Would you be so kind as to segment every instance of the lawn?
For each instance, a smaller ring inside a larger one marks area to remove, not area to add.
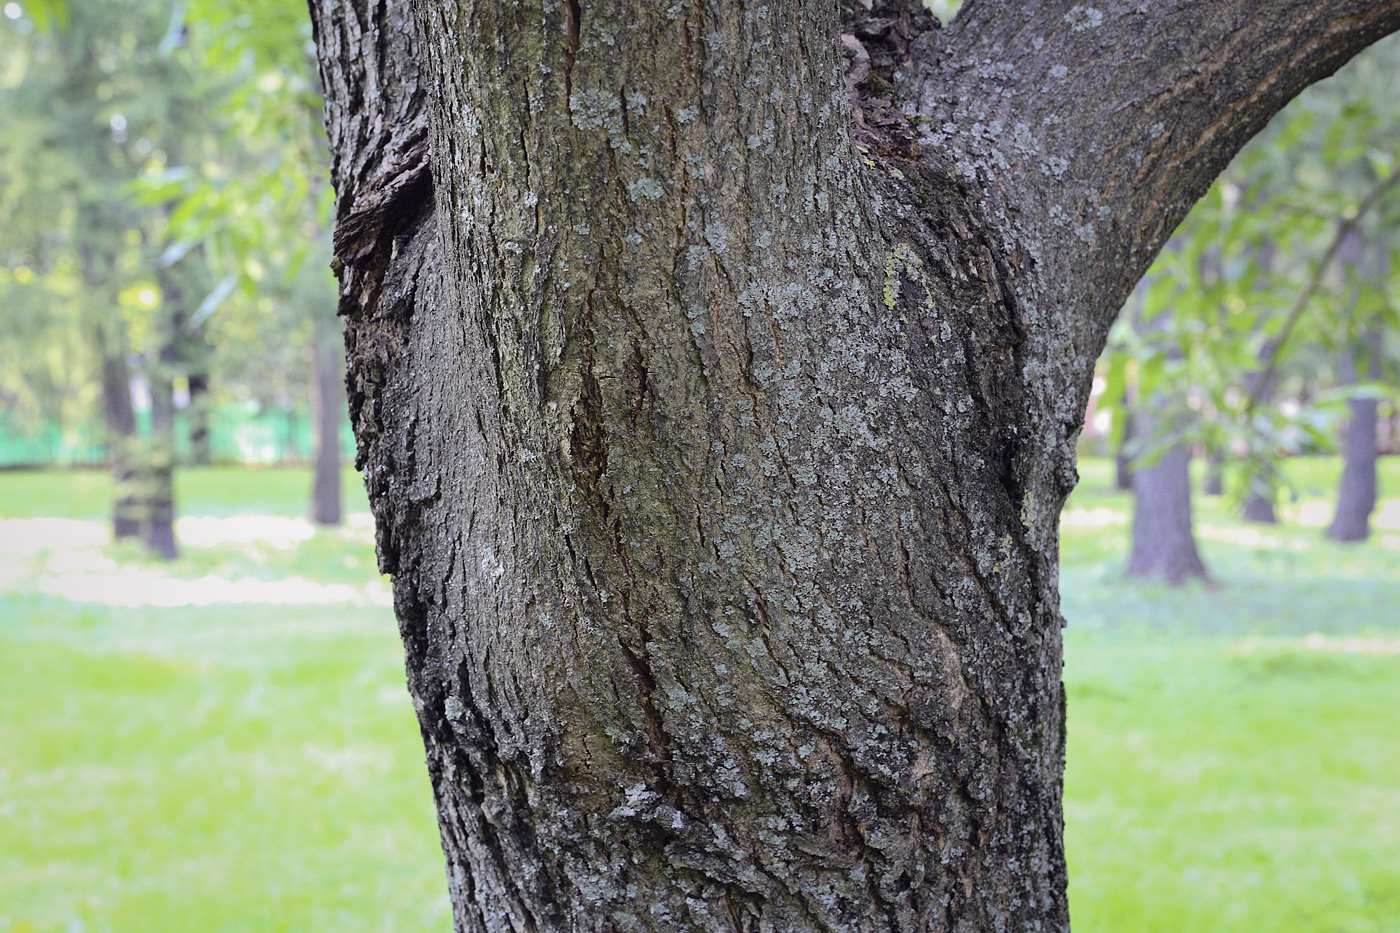
[[[186,551],[173,567],[152,567],[132,549],[102,543],[107,480],[98,473],[0,473],[0,931],[447,930],[450,926],[428,785],[384,584],[376,574],[359,481],[346,480],[353,518],[345,530],[317,532],[301,521],[310,480],[304,470],[186,470],[178,480]],[[1201,545],[1216,582],[1174,592],[1121,579],[1129,502],[1108,488],[1109,464],[1089,461],[1065,515],[1063,583],[1070,726],[1065,813],[1076,931],[1379,931],[1400,929],[1400,539],[1400,502],[1387,502],[1384,528],[1364,546],[1337,546],[1320,538],[1337,463],[1303,460],[1289,465],[1301,498],[1285,505],[1280,529],[1245,527],[1219,499],[1201,502]],[[1382,488],[1400,494],[1400,462],[1391,460]]]
[[[1384,527],[1365,545],[1337,545],[1322,539],[1339,463],[1301,460],[1288,465],[1299,500],[1285,505],[1277,529],[1244,525],[1224,499],[1197,499],[1200,546],[1215,583],[1174,590],[1124,581],[1121,574],[1130,510],[1129,495],[1110,491],[1110,463],[1081,464],[1082,478],[1062,521],[1069,737],[1065,815],[1073,917],[1077,931],[1331,931],[1361,933],[1400,930],[1400,500],[1385,502]],[[1400,459],[1386,460],[1381,490],[1400,494]]]

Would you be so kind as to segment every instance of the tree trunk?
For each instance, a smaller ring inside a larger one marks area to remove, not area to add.
[[[420,4],[352,2],[313,4],[338,198],[336,249],[350,361],[350,406],[429,761],[458,930],[1047,931],[1068,928],[1061,820],[1064,727],[1057,575],[1057,512],[1074,480],[1073,448],[1097,356],[1113,314],[1165,236],[1239,145],[1293,92],[1364,44],[1359,26],[1286,23],[1277,14],[1209,20],[1197,12],[1039,4],[1008,20],[984,0],[939,34],[919,3],[696,3]],[[1204,47],[1244,31],[1260,73],[1231,71],[1235,52],[1182,62],[1166,49]],[[1071,62],[1090,85],[1136,96],[1139,106],[1051,89]],[[1180,148],[1163,150],[1147,126],[1170,115]],[[1113,78],[1120,53],[1132,61],[1132,88]],[[1186,31],[1155,45],[1153,29]]]
[[[1123,432],[1115,451],[1115,488],[1120,491],[1127,491],[1133,489],[1132,476],[1132,467],[1130,449],[1135,437],[1134,415],[1130,410],[1124,414],[1125,422]]]
[[[151,435],[141,455],[140,485],[142,492],[142,537],[147,550],[152,554],[166,560],[172,560],[179,556],[174,527],[175,522],[174,473],[175,458],[174,417],[175,412],[171,379],[165,367],[160,365],[150,378],[150,389],[152,401]]]
[[[316,431],[311,517],[315,523],[328,526],[339,525],[342,520],[340,464],[340,429],[343,416],[343,342],[334,321],[323,314],[314,323],[313,370],[313,413]]]
[[[189,398],[189,404],[187,410],[191,465],[199,466],[209,466],[213,462],[210,426],[211,405],[209,387],[209,376],[207,372],[193,371],[187,375]]]
[[[1344,466],[1338,489],[1337,505],[1333,520],[1325,533],[1330,539],[1346,542],[1366,540],[1370,534],[1370,518],[1377,502],[1378,486],[1377,464],[1378,460],[1377,432],[1379,401],[1374,398],[1356,398],[1349,401],[1350,418],[1345,431],[1342,450]],[[1382,345],[1379,331],[1373,329],[1367,335],[1368,379],[1379,378]],[[1358,370],[1358,353],[1352,347],[1344,358],[1343,369],[1348,382],[1355,383]]]
[[[99,302],[112,300],[113,310],[99,315],[93,322],[100,366],[102,404],[108,464],[112,474],[112,525],[114,539],[135,538],[140,532],[139,482],[137,460],[139,442],[131,391],[131,376],[125,327],[116,307],[112,280],[113,256],[87,236],[78,242],[83,281],[88,294]],[[88,233],[102,228],[103,212],[92,205],[85,205],[80,211],[81,229]]]
[[[1216,451],[1212,450],[1208,455],[1202,482],[1202,494],[1210,496],[1218,496],[1223,495],[1224,483],[1223,479],[1224,469],[1224,458],[1222,454]]]
[[[1277,524],[1276,502],[1280,478],[1277,459],[1280,455],[1276,449],[1255,450],[1256,461],[1251,464],[1249,483],[1242,509],[1244,521],[1263,524]],[[1257,405],[1273,406],[1277,380],[1275,358],[1282,348],[1275,340],[1264,340],[1259,350],[1260,368],[1247,374],[1245,380],[1247,392]],[[1274,254],[1273,246],[1266,246],[1260,250],[1256,257],[1259,268],[1267,273],[1272,270]]]
[[[1271,463],[1260,469],[1260,473],[1249,480],[1249,491],[1245,496],[1245,506],[1241,512],[1244,519],[1258,525],[1278,525],[1278,511],[1274,505],[1278,498],[1278,469]]]
[[[1277,524],[1276,499],[1276,486],[1266,477],[1257,477],[1251,483],[1249,492],[1243,504],[1242,515],[1245,521],[1262,524]]]
[[[144,542],[149,553],[171,561],[179,555],[174,528],[175,520],[174,473],[176,457],[175,407],[173,389],[173,378],[184,371],[187,360],[186,322],[188,293],[176,268],[162,267],[157,274],[161,286],[164,338],[158,356],[148,375],[151,395],[151,433],[142,456],[142,482],[144,498],[142,522]]]
[[[112,515],[113,535],[115,539],[136,537],[140,532],[140,505],[138,493],[138,471],[136,465],[136,425],[130,386],[131,378],[120,321],[102,322],[97,328],[101,369],[101,379],[106,445],[113,482],[113,508]]]
[[[1178,585],[1191,578],[1205,578],[1207,574],[1194,538],[1189,467],[1191,456],[1189,447],[1178,442],[1152,463],[1134,466],[1134,506],[1130,553],[1127,569],[1129,576],[1160,580],[1172,585]],[[1161,427],[1161,420],[1149,418],[1144,411],[1141,417],[1142,437],[1150,440]]]

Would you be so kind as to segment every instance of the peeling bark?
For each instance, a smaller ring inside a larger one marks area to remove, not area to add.
[[[1057,580],[1057,513],[1075,479],[1073,451],[1093,366],[1115,308],[1195,196],[1274,108],[1400,20],[1400,4],[1323,3],[1354,20],[1318,23],[1311,2],[1259,15],[1240,3],[1103,4],[1089,23],[1078,5],[973,3],[945,30],[916,3],[422,3],[312,2],[338,197],[336,247],[358,456],[376,516],[381,567],[394,575],[396,609],[438,809],[458,930],[1065,930],[1068,923],[1060,814],[1064,729]]]

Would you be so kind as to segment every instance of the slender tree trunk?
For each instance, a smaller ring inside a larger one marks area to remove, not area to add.
[[[136,454],[136,424],[130,385],[130,372],[119,322],[105,322],[97,328],[101,361],[101,381],[107,456],[113,482],[112,526],[114,539],[136,537],[140,531],[140,507],[138,493],[138,471],[134,462]]]
[[[1223,478],[1224,472],[1224,456],[1216,451],[1211,451],[1208,455],[1202,481],[1202,494],[1210,496],[1219,496],[1223,494],[1224,482]]]
[[[1277,450],[1261,451],[1261,460],[1250,476],[1243,512],[1246,521],[1263,525],[1278,525],[1278,511],[1274,508],[1278,498],[1278,481]],[[1276,377],[1273,359],[1279,348],[1272,340],[1265,340],[1259,350],[1260,368],[1245,376],[1246,390],[1261,406],[1273,406]],[[1273,246],[1261,250],[1258,257],[1260,268],[1266,270],[1273,268]]]
[[[343,394],[343,341],[334,319],[322,321],[319,317],[314,326],[313,367],[313,414],[316,430],[311,516],[315,523],[331,526],[338,525],[342,522],[340,464],[340,429],[344,411]]]
[[[147,551],[166,560],[172,560],[179,556],[174,527],[176,517],[174,483],[175,449],[174,415],[175,411],[171,378],[164,367],[159,367],[150,380],[152,404],[151,435],[143,453],[140,483],[143,495],[142,535]]]
[[[1326,532],[1328,537],[1338,541],[1363,541],[1370,536],[1370,518],[1376,504],[1378,492],[1378,456],[1377,435],[1379,401],[1374,398],[1357,398],[1349,401],[1350,418],[1345,431],[1342,449],[1344,467],[1338,490],[1337,505],[1333,520]],[[1381,350],[1380,332],[1373,329],[1367,335],[1368,378],[1374,379],[1380,375],[1379,361]],[[1358,370],[1358,354],[1354,347],[1344,356],[1343,370],[1349,382],[1355,384]]]
[[[1130,576],[1160,580],[1177,586],[1189,579],[1207,577],[1194,537],[1189,468],[1190,448],[1183,444],[1175,444],[1154,462],[1134,467],[1134,505],[1130,553],[1127,570]],[[1144,410],[1141,417],[1142,437],[1150,440],[1162,427],[1161,421],[1149,418]]]
[[[113,312],[101,315],[93,322],[101,368],[102,405],[108,463],[113,482],[112,511],[113,537],[118,540],[137,536],[140,532],[139,471],[137,461],[139,442],[131,391],[131,377],[125,328],[120,316]],[[113,258],[86,236],[79,243],[83,280],[89,294],[100,300],[113,291],[111,282]],[[101,211],[89,205],[80,210],[83,230],[88,233],[101,227]]]
[[[151,401],[151,431],[142,460],[142,481],[144,497],[143,538],[149,552],[166,560],[172,560],[179,555],[174,526],[176,517],[174,479],[176,460],[176,413],[172,380],[185,369],[187,344],[185,332],[188,292],[176,268],[164,267],[158,274],[162,296],[164,339],[157,358],[149,373]]]
[[[1135,437],[1135,423],[1132,411],[1126,411],[1124,430],[1115,451],[1115,488],[1121,491],[1127,491],[1133,489],[1132,476],[1132,467],[1130,450]]]
[[[918,2],[421,4],[349,2],[313,4],[338,197],[336,245],[350,362],[350,406],[432,778],[459,931],[1064,931],[1068,926],[1061,806],[1064,723],[1057,571],[1058,510],[1075,479],[1072,451],[1111,316],[1191,201],[1282,101],[1382,27],[1297,21],[1312,5],[1247,16],[1250,7],[1034,4],[1009,17],[984,0],[939,34]],[[1250,69],[1233,69],[1238,48],[1252,49]]]
[[[1243,504],[1242,517],[1247,521],[1260,524],[1278,524],[1278,519],[1275,505],[1277,496],[1275,485],[1266,477],[1258,477],[1251,484],[1250,490]]]
[[[188,375],[189,404],[187,410],[190,451],[190,462],[197,466],[210,466],[213,460],[210,427],[211,407],[208,372],[192,371]]]

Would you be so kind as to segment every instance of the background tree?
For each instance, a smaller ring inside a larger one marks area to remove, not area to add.
[[[6,432],[58,423],[78,427],[105,410],[119,475],[116,529],[120,536],[143,534],[157,552],[173,553],[173,466],[178,455],[197,463],[213,458],[210,410],[237,401],[289,412],[337,393],[312,391],[317,381],[334,382],[335,352],[311,352],[317,319],[330,319],[334,284],[329,280],[329,186],[307,167],[325,163],[319,97],[306,44],[310,28],[301,10],[270,2],[251,28],[247,6],[235,13],[155,0],[134,3],[98,2],[75,9],[45,5],[47,30],[37,28],[32,6],[7,5],[7,101],[0,155],[10,167],[2,200],[6,275],[0,281],[7,307],[24,306],[29,336],[3,388],[13,405]],[[338,516],[340,404],[313,421],[322,427],[317,518]],[[310,455],[285,441],[283,455]],[[63,304],[71,326],[60,339]]]
[[[142,534],[153,549],[168,556],[173,550],[169,455],[154,434],[140,434],[130,398],[131,363],[144,355],[147,381],[161,402],[166,398],[160,347],[139,345],[144,336],[170,330],[157,320],[169,312],[143,252],[157,218],[125,196],[124,188],[144,165],[166,158],[160,146],[163,120],[179,95],[188,93],[189,80],[176,80],[181,64],[171,55],[175,25],[161,4],[93,3],[77,9],[42,4],[29,11],[63,27],[40,32],[17,4],[6,8],[11,27],[4,39],[16,52],[10,60],[7,120],[13,121],[0,146],[16,168],[5,205],[6,233],[13,250],[6,264],[26,269],[28,250],[49,283],[46,299],[61,293],[68,270],[77,270],[78,286],[70,300],[79,317],[76,333],[93,341],[94,356],[77,353],[59,360],[73,386],[98,385],[115,478],[114,529],[117,538]],[[163,409],[157,423],[168,422]]]
[[[1348,399],[1348,415],[1342,445],[1344,466],[1337,493],[1337,506],[1326,536],[1338,541],[1360,541],[1370,537],[1370,519],[1378,498],[1377,439],[1380,393],[1377,385],[1389,369],[1382,327],[1395,320],[1394,290],[1387,282],[1393,245],[1374,235],[1368,243],[1359,232],[1353,230],[1339,249],[1348,280],[1354,285],[1352,310],[1363,332],[1347,339],[1341,351],[1340,381],[1354,390]],[[1397,229],[1393,221],[1375,225],[1387,233]],[[1400,210],[1390,216],[1400,220]]]
[[[1117,437],[1125,437],[1127,388],[1143,382],[1172,430],[1169,436],[1138,438],[1134,446],[1151,463],[1174,444],[1208,451],[1205,490],[1216,492],[1229,465],[1234,493],[1248,519],[1276,521],[1274,503],[1282,476],[1277,460],[1293,452],[1330,448],[1340,396],[1330,391],[1332,374],[1324,347],[1347,341],[1357,326],[1348,298],[1357,285],[1336,260],[1340,235],[1358,224],[1383,223],[1383,199],[1395,182],[1392,156],[1397,126],[1383,110],[1400,45],[1389,39],[1366,51],[1348,68],[1347,79],[1310,89],[1241,155],[1177,230],[1177,249],[1161,255],[1139,299],[1153,326],[1145,333],[1121,319],[1105,362],[1106,390],[1099,404],[1115,411]],[[1200,567],[1179,475],[1171,482],[1152,482],[1136,493],[1137,510],[1163,511],[1164,515],[1135,519],[1129,566],[1135,574],[1157,566]],[[1179,474],[1188,459],[1178,453],[1160,468]]]
[[[184,212],[178,227],[181,236],[210,245],[227,277],[258,310],[257,338],[242,343],[252,350],[243,363],[284,373],[288,365],[303,376],[287,389],[309,399],[315,436],[310,516],[321,525],[341,522],[340,433],[343,417],[343,363],[332,312],[334,287],[327,274],[330,190],[314,167],[326,165],[325,139],[319,120],[321,97],[308,51],[309,24],[298,8],[270,0],[234,8],[214,3],[193,3],[191,13],[208,35],[197,51],[201,65],[214,74],[228,76],[233,86],[220,108],[230,123],[223,139],[242,153],[235,169],[216,174],[184,172],[157,175],[145,180],[149,197],[178,197]],[[280,360],[278,348],[300,356],[296,361]]]
[[[1123,323],[1132,327],[1114,346],[1112,372],[1116,381],[1124,380],[1130,361],[1135,379],[1133,394],[1139,401],[1134,412],[1120,411],[1123,457],[1130,465],[1133,512],[1127,568],[1128,576],[1161,580],[1172,585],[1208,576],[1195,539],[1190,470],[1194,412],[1182,403],[1177,387],[1181,384],[1182,358],[1178,342],[1169,338],[1168,327],[1178,321],[1167,308],[1153,308],[1149,316],[1146,297],[1154,288],[1151,273],[1137,287]],[[1127,395],[1126,385],[1109,390],[1120,406]],[[1126,437],[1130,417],[1135,432],[1132,438]]]

